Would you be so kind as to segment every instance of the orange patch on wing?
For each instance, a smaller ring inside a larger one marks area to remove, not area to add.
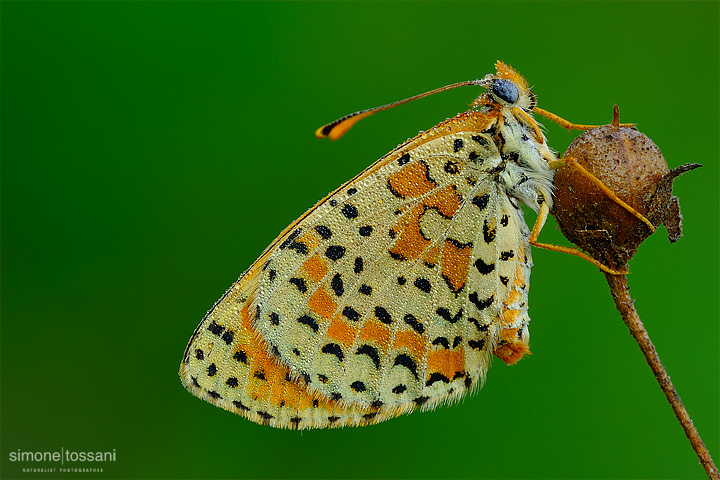
[[[419,334],[413,331],[401,331],[396,334],[392,347],[394,349],[406,348],[415,354],[418,359],[424,356],[425,348],[425,342]]]
[[[326,276],[328,272],[328,268],[326,262],[317,255],[312,255],[303,265],[304,270],[313,282],[318,282]]]
[[[451,217],[455,214],[462,204],[461,198],[460,197],[455,190],[452,185],[448,185],[448,186],[438,191],[424,200],[423,204],[429,208],[436,208],[441,214],[447,218]]]
[[[440,245],[435,245],[426,251],[426,252],[423,256],[423,261],[433,266],[437,264],[440,254]]]
[[[451,381],[457,372],[465,372],[465,360],[463,348],[455,351],[443,349],[428,353],[427,364],[427,370],[430,374],[436,372],[442,374]]]
[[[289,407],[292,406],[288,404],[288,399],[291,398],[288,394],[288,390],[291,390],[292,384],[288,382],[283,379],[274,385],[270,393],[269,401],[271,405],[275,405],[279,406],[282,402],[284,404],[283,406]]]
[[[277,380],[278,375],[284,375],[283,369],[279,365],[269,358],[267,352],[263,351],[258,351],[252,362],[250,362],[250,373],[245,388],[248,393],[255,399],[262,401],[268,400],[271,392],[271,387]]]
[[[337,305],[330,295],[322,288],[318,288],[309,299],[308,304],[313,311],[318,315],[327,320],[331,319],[337,308]]]
[[[295,402],[297,405],[298,410],[302,410],[310,407],[316,399],[315,397],[310,395],[307,391],[300,388],[300,387],[295,386],[297,394]]]
[[[357,332],[343,320],[337,316],[332,319],[327,331],[327,336],[335,340],[348,348],[352,346]]]
[[[402,229],[394,244],[390,249],[391,254],[400,255],[408,260],[414,260],[418,258],[426,248],[430,245],[430,241],[426,240],[421,234],[419,220],[420,216],[423,212],[423,205],[418,205],[405,215],[403,217],[395,229],[396,233]]]
[[[251,316],[249,308],[249,302],[245,302],[243,306],[240,311],[241,327],[246,330],[252,332],[253,330],[251,319]]]
[[[424,195],[428,193],[437,186],[436,184],[428,178],[429,176],[428,166],[421,161],[416,162],[404,167],[393,175],[388,180],[388,184],[394,193],[404,198],[412,198]]]
[[[387,349],[390,339],[390,332],[388,328],[381,323],[374,320],[369,320],[365,322],[358,335],[361,340],[371,340],[376,342],[381,345],[385,349]]]
[[[313,250],[320,242],[316,235],[312,235],[304,233],[296,240],[300,243],[304,243],[307,246],[309,250]]]
[[[472,249],[472,244],[468,244],[460,246],[447,239],[442,246],[442,268],[441,272],[445,280],[455,293],[459,292],[465,285],[468,273],[468,269],[470,262],[470,257]]]
[[[523,297],[521,293],[517,291],[513,290],[509,293],[508,298],[504,301],[504,305],[508,306],[511,305],[521,302],[521,301]]]
[[[521,312],[518,310],[512,309],[508,309],[504,308],[500,313],[500,317],[502,325],[511,325],[516,323]]]

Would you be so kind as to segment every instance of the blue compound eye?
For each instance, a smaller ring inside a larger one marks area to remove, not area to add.
[[[507,103],[512,104],[516,102],[519,97],[519,93],[516,85],[512,81],[505,79],[496,79],[492,85],[492,92],[494,95]]]

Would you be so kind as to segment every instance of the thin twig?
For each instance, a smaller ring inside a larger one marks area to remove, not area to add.
[[[644,355],[658,382],[673,409],[676,416],[698,457],[709,478],[713,480],[720,480],[720,474],[682,402],[657,354],[656,350],[645,329],[634,306],[634,302],[630,296],[626,277],[606,273],[606,277],[617,308]]]

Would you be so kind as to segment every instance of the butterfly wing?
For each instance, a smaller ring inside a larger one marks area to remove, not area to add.
[[[268,351],[266,343],[251,326],[251,318],[255,309],[250,299],[256,291],[258,274],[251,268],[221,299],[198,327],[187,346],[180,370],[180,377],[186,388],[196,396],[217,406],[247,418],[257,423],[283,428],[318,428],[366,425],[379,422],[398,415],[403,412],[390,409],[363,408],[359,406],[346,406],[324,400],[319,394],[310,392],[301,380],[293,380],[287,367],[279,363]]]
[[[503,162],[491,135],[482,132],[492,125],[493,118],[476,112],[466,112],[401,146],[326,199],[303,217],[267,256],[256,299],[258,313],[255,325],[270,347],[290,370],[326,399],[366,407],[387,405],[405,409],[424,404],[433,405],[460,397],[484,375],[490,355],[499,342],[501,328],[498,319],[509,291],[499,277],[515,278],[515,270],[502,273],[500,267],[484,274],[470,269],[479,256],[497,260],[500,246],[509,250],[521,242],[523,223],[520,211],[510,207],[493,171]],[[504,215],[508,218],[508,231],[517,234],[498,238],[496,231]]]
[[[460,398],[470,389],[481,383],[493,352],[510,363],[524,354],[527,342],[527,282],[530,265],[527,228],[520,211],[494,177],[503,160],[487,130],[494,120],[473,110],[460,115],[402,145],[326,198],[287,228],[211,310],[191,338],[180,370],[184,385],[196,396],[257,422],[283,427],[305,428],[376,423],[423,406],[424,410]]]

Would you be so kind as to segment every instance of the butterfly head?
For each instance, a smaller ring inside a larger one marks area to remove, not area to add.
[[[499,60],[496,64],[496,74],[489,74],[482,79],[481,84],[486,90],[474,103],[475,106],[486,105],[496,108],[509,108],[518,107],[528,112],[532,111],[536,104],[536,99],[535,95],[524,78],[511,67]]]

